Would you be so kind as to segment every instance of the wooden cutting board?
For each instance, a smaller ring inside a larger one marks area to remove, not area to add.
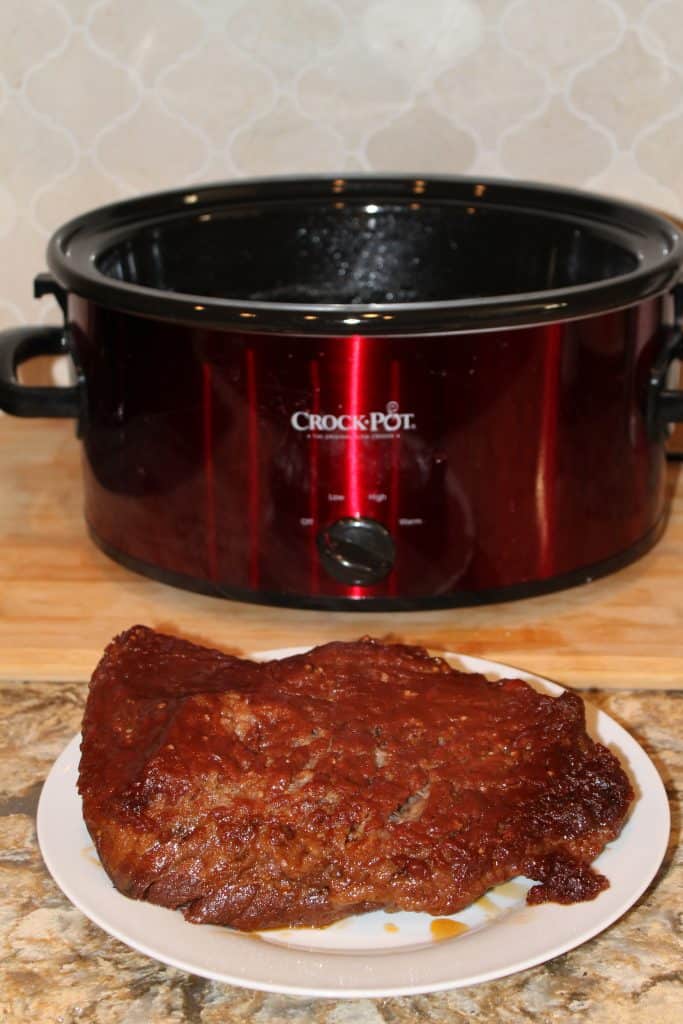
[[[229,649],[242,651],[311,644],[331,639],[352,639],[364,634],[395,638],[503,661],[575,686],[683,688],[683,490],[679,466],[671,465],[672,515],[665,534],[655,549],[632,566],[594,583],[544,597],[477,608],[404,613],[320,612],[273,608],[209,598],[164,586],[121,568],[98,551],[87,538],[81,512],[80,453],[72,422],[27,420],[0,416],[0,678],[62,681],[87,679],[108,640],[137,621]]]

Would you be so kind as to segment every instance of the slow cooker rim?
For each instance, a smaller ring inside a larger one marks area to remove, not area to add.
[[[683,241],[673,222],[645,207],[584,191],[506,179],[442,175],[349,175],[342,177],[302,176],[241,179],[143,195],[93,209],[65,223],[51,236],[46,254],[49,268],[64,289],[107,308],[176,323],[244,332],[319,335],[389,335],[452,334],[567,321],[630,306],[668,291],[679,280],[683,258]],[[514,206],[603,225],[637,237],[653,238],[658,234],[669,243],[658,258],[648,253],[635,270],[592,282],[549,290],[418,302],[356,304],[280,302],[245,299],[229,299],[164,290],[117,280],[101,271],[95,263],[105,248],[86,243],[111,238],[112,233],[154,220],[159,222],[186,213],[198,214],[218,204],[301,199],[360,199],[369,188],[384,198],[463,201],[470,197],[483,205]]]

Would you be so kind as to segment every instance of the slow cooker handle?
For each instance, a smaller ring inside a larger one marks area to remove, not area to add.
[[[67,387],[49,386],[24,386],[17,379],[17,369],[24,362],[37,356],[56,356],[69,354],[63,327],[45,326],[11,328],[0,333],[0,409],[19,417],[79,418],[81,411],[81,386],[77,385]]]
[[[666,437],[667,425],[676,422],[683,422],[683,390],[674,390],[666,387],[667,378],[671,364],[675,361],[683,358],[683,333],[679,327],[668,327],[658,356],[650,372],[648,409],[647,413],[649,433],[652,439],[660,441]]]

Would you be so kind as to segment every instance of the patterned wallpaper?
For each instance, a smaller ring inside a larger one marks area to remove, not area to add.
[[[47,236],[69,216],[122,196],[195,182],[274,173],[382,170],[458,172],[553,181],[619,194],[681,215],[683,205],[683,0],[0,0],[0,324],[54,319],[54,305],[31,300],[32,276],[43,268]]]

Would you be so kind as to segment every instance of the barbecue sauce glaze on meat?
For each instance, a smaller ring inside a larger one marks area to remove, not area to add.
[[[583,700],[569,691],[556,698],[542,695],[520,680],[488,681],[484,676],[459,672],[421,648],[371,641],[332,643],[281,661],[253,663],[136,626],[111,642],[92,678],[84,719],[79,782],[85,821],[106,870],[118,890],[131,897],[181,910],[188,921],[216,923],[246,930],[298,925],[324,925],[348,915],[381,908],[449,915],[471,903],[491,887],[522,873],[536,881],[527,900],[571,903],[594,898],[609,882],[589,866],[606,843],[618,836],[634,794],[616,757],[586,734]]]

